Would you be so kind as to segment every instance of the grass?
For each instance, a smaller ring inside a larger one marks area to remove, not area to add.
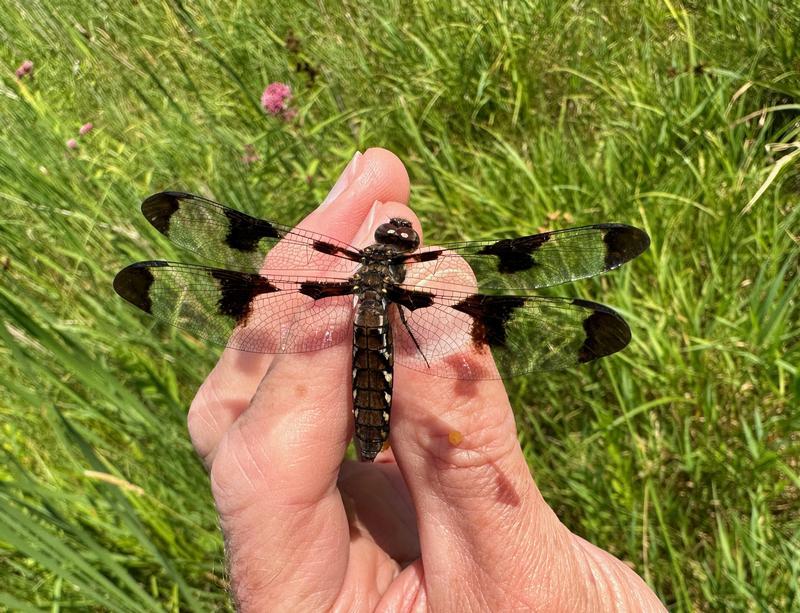
[[[77,1],[10,0],[0,5],[0,225],[0,417],[3,437],[0,467],[0,608],[11,610],[229,610],[222,545],[205,474],[186,439],[184,410],[218,351],[136,313],[113,294],[110,279],[121,266],[138,259],[181,256],[139,217],[138,204],[145,194],[171,187],[207,194],[251,213],[291,222],[312,210],[355,150],[379,145],[395,151],[410,169],[413,204],[432,240],[474,239],[549,227],[617,220],[646,228],[653,248],[624,271],[558,290],[614,304],[631,322],[635,340],[625,353],[589,368],[508,382],[525,452],[544,495],[571,529],[632,564],[673,611],[800,611],[800,247],[800,127],[800,9],[795,3],[756,1],[448,2],[315,4],[263,2],[141,2],[117,8]],[[290,125],[264,115],[257,102],[266,83],[279,80],[292,84],[300,114]],[[86,120],[96,125],[72,151],[64,146]],[[15,79],[13,71],[25,58],[35,61],[33,78]],[[240,156],[252,142],[262,160],[246,166]],[[296,69],[303,61],[316,70],[316,79]],[[290,31],[301,47],[286,48]]]

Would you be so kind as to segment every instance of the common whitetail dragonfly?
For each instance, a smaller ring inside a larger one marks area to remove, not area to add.
[[[530,295],[527,291],[590,277],[616,268],[642,253],[650,245],[647,233],[632,226],[606,223],[493,241],[456,242],[419,250],[419,238],[408,220],[394,218],[376,228],[373,244],[362,249],[327,236],[258,219],[199,196],[177,192],[161,192],[148,197],[142,204],[142,213],[154,227],[175,243],[222,267],[155,261],[138,262],[125,268],[113,279],[116,292],[130,303],[160,319],[210,341],[243,351],[278,354],[321,350],[352,339],[353,407],[356,449],[361,460],[372,461],[388,444],[394,363],[440,377],[464,379],[502,378],[582,364],[622,350],[632,337],[624,318],[606,306],[585,300]]]

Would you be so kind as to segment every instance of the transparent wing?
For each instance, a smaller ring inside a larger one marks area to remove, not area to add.
[[[114,278],[114,289],[124,299],[161,320],[214,343],[246,351],[262,353],[293,353],[321,350],[352,338],[353,295],[351,283],[321,279],[272,276],[160,261],[134,263],[121,271]]]
[[[621,224],[598,224],[503,240],[450,243],[427,249],[397,259],[407,264],[406,284],[413,286],[422,283],[430,287],[465,288],[475,287],[475,281],[470,279],[460,280],[450,277],[446,286],[440,285],[434,277],[455,267],[460,269],[460,260],[466,261],[474,273],[479,291],[532,289],[552,286],[597,275],[616,268],[639,255],[646,250],[650,242],[648,235],[638,228]]]
[[[535,371],[555,370],[592,361],[623,349],[631,339],[630,329],[622,317],[611,309],[600,304],[583,300],[532,296],[507,296],[472,294],[468,292],[402,289],[395,291],[394,302],[403,310],[408,329],[396,312],[393,321],[395,348],[395,363],[440,377],[463,379],[486,379],[511,377]]]
[[[358,249],[334,238],[256,218],[202,197],[180,192],[161,192],[148,197],[142,204],[142,213],[154,227],[176,244],[196,253],[211,262],[240,271],[257,272],[266,267],[288,273],[301,274],[307,270],[326,270],[331,277],[346,278],[354,271],[361,257]]]

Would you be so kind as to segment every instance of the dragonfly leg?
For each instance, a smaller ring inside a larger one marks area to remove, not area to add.
[[[428,367],[430,368],[430,365],[419,344],[408,324],[404,314],[404,307],[398,304],[398,310],[401,321],[411,338],[420,354]]]

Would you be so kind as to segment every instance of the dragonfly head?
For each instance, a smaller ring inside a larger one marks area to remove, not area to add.
[[[400,218],[391,218],[389,222],[380,225],[375,232],[375,241],[380,244],[395,246],[401,252],[414,252],[418,247],[420,242],[418,234],[414,230],[410,221]]]

